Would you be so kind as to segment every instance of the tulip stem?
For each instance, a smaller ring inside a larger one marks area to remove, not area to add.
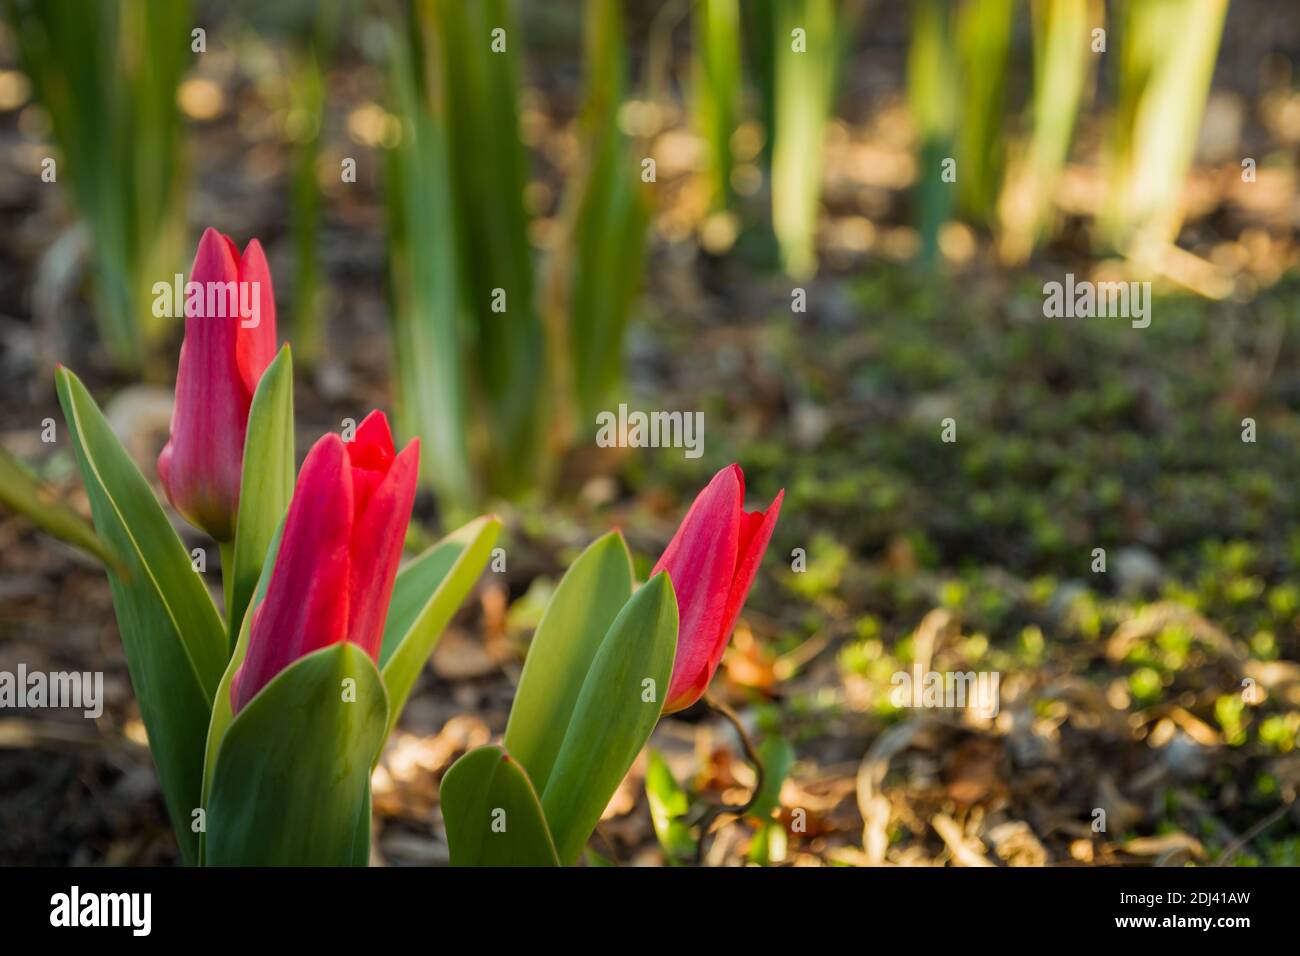
[[[699,821],[699,838],[696,843],[695,864],[700,866],[703,860],[705,839],[713,822],[723,814],[734,814],[737,819],[743,818],[757,800],[763,788],[765,773],[764,765],[750,736],[739,716],[730,706],[706,693],[702,699],[706,707],[726,719],[737,733],[747,760],[754,767],[755,781],[749,798],[742,804],[734,806],[728,805],[710,805]]]

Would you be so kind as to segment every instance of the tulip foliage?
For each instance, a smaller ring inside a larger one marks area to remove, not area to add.
[[[717,667],[779,515],[781,495],[763,512],[744,512],[744,474],[734,464],[718,473],[696,500],[646,583],[634,590],[631,556],[621,533],[612,531],[596,541],[573,563],[557,587],[533,638],[502,743],[472,750],[453,765],[442,782],[441,795],[452,865],[570,865],[578,860],[599,818],[663,713],[684,709],[700,699]]]
[[[170,440],[158,464],[163,487],[177,511],[221,543],[226,612],[224,620],[202,579],[205,550],[187,551],[156,497],[82,382],[64,367],[55,378],[99,537],[116,559],[107,569],[127,663],[183,858],[188,864],[365,864],[369,856],[371,771],[417,677],[445,626],[485,566],[501,526],[494,516],[475,519],[399,569],[416,483],[418,440],[397,451],[382,412],[373,412],[347,440],[331,433],[317,441],[294,482],[292,363],[288,345],[275,353],[274,301],[269,271],[255,241],[241,254],[230,240],[209,229],[200,244],[190,281],[226,290],[257,281],[258,310],[214,310],[202,295],[189,297]]]

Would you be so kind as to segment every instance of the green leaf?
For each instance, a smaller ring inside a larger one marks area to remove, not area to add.
[[[126,574],[126,565],[78,514],[57,498],[51,490],[17,458],[0,448],[0,502],[15,512],[24,516],[42,531],[83,551],[114,570],[120,576]]]
[[[439,793],[453,866],[558,866],[558,859],[536,792],[523,768],[501,746],[483,746],[462,756],[450,769],[441,782]]]
[[[354,855],[349,865],[363,868],[369,865],[370,856],[369,852],[372,823],[372,796],[370,779],[367,778],[364,790],[364,797],[356,822],[357,831],[353,841]],[[383,748],[381,743],[380,752]]]
[[[516,28],[513,3],[503,0],[436,0],[419,8],[433,15],[417,28],[437,39],[437,47],[426,51],[427,62],[440,69],[441,102],[430,105],[445,118],[461,279],[459,286],[464,312],[470,323],[478,398],[487,411],[483,473],[491,492],[511,496],[529,489],[542,447],[542,413],[546,406],[546,362],[547,337],[534,302],[532,258],[523,198],[532,160],[520,137],[518,113],[519,74],[525,30]],[[504,52],[491,49],[492,30],[502,28],[508,41]],[[504,313],[492,310],[497,288],[505,295]],[[421,256],[434,250],[418,249]]]
[[[139,366],[146,346],[160,325],[150,308],[152,282],[173,275],[181,265],[186,199],[182,142],[185,132],[176,98],[177,88],[191,61],[192,10],[189,1],[157,2],[54,0],[12,0],[5,4],[15,48],[32,83],[33,92],[49,119],[50,136],[61,154],[58,180],[90,233],[93,264],[94,315],[104,345],[118,365]]]
[[[853,32],[858,4],[839,4],[832,0],[794,0],[776,4],[774,133],[771,164],[772,222],[786,273],[794,278],[811,276],[817,268],[815,237],[820,206],[824,139],[835,106],[836,78],[840,57]],[[797,27],[805,31],[806,51],[798,52],[791,47],[791,31]]]
[[[986,0],[979,4],[964,4],[956,10],[953,25],[953,48],[961,86],[959,113],[960,118],[955,155],[961,172],[957,185],[959,210],[971,223],[987,224],[992,216],[1005,154],[1005,95],[1016,4],[1009,0]]]
[[[609,403],[622,381],[624,332],[640,286],[650,211],[645,186],[640,182],[639,163],[646,144],[634,147],[621,132],[616,118],[625,98],[627,67],[625,45],[626,32],[621,4],[588,0],[585,16],[584,101],[578,129],[582,153],[567,186],[566,206],[571,204],[562,247],[551,258],[552,268],[567,270],[557,286],[567,291],[567,313],[557,325],[563,329],[577,417],[570,427],[591,420]]]
[[[1178,2],[1122,4],[1117,11],[1121,44],[1117,52],[1118,80],[1104,149],[1110,178],[1100,221],[1102,236],[1117,250],[1140,256],[1149,251],[1144,247],[1173,243],[1184,219],[1183,199],[1184,181],[1197,149],[1198,134],[1217,61],[1228,1]]]
[[[705,144],[712,209],[727,208],[732,191],[731,180],[732,169],[731,138],[737,125],[736,119],[743,82],[740,49],[740,12],[738,0],[701,0],[692,13],[693,49],[692,77],[695,124]]]
[[[204,756],[202,789],[203,803],[206,807],[220,745],[233,718],[231,686],[235,675],[246,654],[252,614],[245,614],[234,650],[230,657],[214,697]],[[249,607],[256,607],[264,598],[277,555],[284,524],[282,519],[268,548],[254,594]],[[203,858],[202,852],[204,840],[200,837],[200,863]]]
[[[379,658],[383,678],[390,700],[388,733],[392,729],[419,674],[437,643],[446,625],[478,579],[489,558],[501,527],[501,521],[494,516],[482,516],[453,532],[399,572],[394,587]]]
[[[221,741],[206,806],[205,864],[212,865],[354,865],[368,854],[369,829],[358,826],[369,800],[369,775],[383,742],[389,705],[379,672],[364,651],[351,642],[341,642],[309,654],[285,669],[260,691],[230,723]]]
[[[1089,10],[1085,0],[1057,0],[1052,3],[1030,5],[1033,56],[1033,89],[1030,113],[1032,133],[1027,144],[1011,148],[1012,156],[1019,154],[1006,170],[999,205],[999,257],[1010,264],[1021,265],[1045,233],[1051,219],[1052,205],[1066,161],[1081,105],[1096,59],[1085,44],[1074,42],[1088,31]]]
[[[956,130],[962,85],[957,76],[951,33],[952,7],[938,0],[917,0],[913,3],[907,66],[907,87],[908,105],[918,136],[918,161],[921,169],[938,169],[945,159],[954,156],[953,138]],[[914,203],[922,245],[922,261],[930,269],[938,263],[938,235],[952,208],[952,188],[938,176],[926,176],[917,181]]]
[[[777,734],[766,738],[759,746],[758,755],[763,764],[764,774],[760,791],[747,814],[752,818],[767,819],[780,804],[780,791],[794,761],[794,751],[786,740]]]
[[[148,485],[79,379],[62,367],[55,373],[59,400],[69,426],[97,532],[124,561],[129,577],[109,571],[110,587],[131,678],[183,859],[190,863],[198,859],[198,837],[189,826],[193,809],[200,807],[204,745],[213,697],[226,663],[226,638],[221,619],[200,576],[192,569],[191,560]]]
[[[760,866],[769,866],[773,860],[779,860],[785,857],[788,835],[783,824],[776,819],[764,819],[759,825],[752,837],[747,857],[750,862]]]
[[[432,104],[425,86],[425,56],[418,22],[411,18],[407,30],[393,29],[389,35],[389,81],[394,113],[402,118],[404,133],[399,143],[387,153],[385,180],[388,218],[390,287],[392,291],[393,361],[398,431],[405,436],[418,435],[422,437],[420,480],[434,487],[441,507],[455,511],[467,508],[476,494],[467,431],[470,412],[467,368],[472,360],[462,325],[454,204],[442,105]]]
[[[512,707],[504,739],[505,747],[524,767],[535,785],[544,792],[586,677],[611,625],[632,594],[633,574],[628,546],[619,532],[611,532],[594,541],[569,568],[552,596],[532,641]]]
[[[662,572],[650,580],[627,603],[609,629],[582,684],[565,736],[542,796],[542,803],[562,864],[570,865],[577,859],[613,793],[651,733],[661,713],[675,655],[678,619],[677,603],[667,573]]]
[[[229,643],[234,647],[244,614],[258,581],[269,545],[286,512],[293,493],[295,470],[293,433],[294,425],[292,382],[292,361],[289,346],[285,345],[263,374],[251,404],[245,442],[239,503],[233,555],[233,571],[227,582],[227,606]]]
[[[655,833],[669,865],[677,865],[694,857],[696,841],[686,818],[690,808],[690,798],[684,789],[678,784],[666,762],[658,751],[652,748],[648,753],[645,788]]]

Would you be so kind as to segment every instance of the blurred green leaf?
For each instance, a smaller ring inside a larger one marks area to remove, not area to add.
[[[361,11],[358,0],[333,0],[324,4],[311,0],[280,0],[273,4],[247,4],[240,12],[258,37],[269,40],[283,52],[277,68],[282,86],[276,91],[286,112],[285,134],[292,147],[290,225],[295,255],[292,319],[288,324],[298,361],[308,369],[320,361],[324,339],[319,237],[321,214],[321,192],[318,180],[318,165],[326,102],[326,77],[345,26],[352,26]]]
[[[656,836],[669,865],[678,865],[693,858],[697,842],[686,819],[690,806],[690,797],[676,780],[666,762],[658,751],[652,748],[648,751],[645,786],[652,822]]]
[[[958,6],[954,25],[955,49],[961,84],[960,122],[957,143],[961,172],[957,182],[959,203],[963,213],[972,220],[984,224],[991,217],[1001,176],[1004,147],[1003,125],[1005,114],[1004,102],[1015,5],[1012,0],[969,0]]]
[[[1110,245],[1121,251],[1141,254],[1148,243],[1164,244],[1175,238],[1182,219],[1182,184],[1193,157],[1199,128],[1216,62],[1228,0],[1149,0],[1119,6],[1118,90],[1107,145],[1111,178],[1103,224]]]
[[[533,298],[533,272],[523,197],[530,161],[520,138],[517,106],[519,61],[523,38],[506,0],[430,0],[419,8],[428,13],[437,45],[431,50],[432,64],[440,72],[456,221],[456,243],[462,280],[460,297],[473,326],[478,399],[488,411],[483,472],[490,492],[513,496],[529,488],[536,475],[545,400],[544,387],[546,342]]]
[[[322,316],[323,298],[320,283],[319,233],[321,214],[317,168],[324,117],[325,83],[324,63],[328,58],[328,51],[309,43],[290,51],[287,71],[293,79],[287,84],[293,103],[292,109],[303,132],[295,139],[291,191],[291,226],[295,247],[294,306],[291,327],[293,339],[305,366],[310,368],[321,358],[324,334]]]
[[[730,206],[732,162],[731,140],[736,128],[742,79],[740,53],[740,16],[738,0],[700,0],[693,10],[693,57],[692,76],[695,123],[706,145],[712,209],[722,209]]]
[[[579,425],[593,422],[597,413],[606,407],[622,379],[624,335],[631,309],[640,287],[650,212],[640,179],[640,165],[626,137],[620,133],[616,116],[626,94],[626,59],[621,2],[590,0],[586,9],[586,99],[582,115],[583,159],[569,184],[569,201],[575,204],[566,246],[553,260],[557,268],[571,267],[567,283],[567,321],[563,323]]]
[[[484,746],[465,754],[449,769],[440,784],[439,796],[446,827],[452,866],[559,866],[556,853],[536,792],[523,769],[501,746]]]
[[[70,197],[90,229],[95,265],[95,315],[104,344],[115,361],[124,366],[138,366],[156,324],[151,306],[153,282],[170,279],[179,266],[184,229],[183,174],[177,88],[191,56],[191,17],[189,0],[7,0],[6,5],[22,64],[38,100],[50,116],[54,141],[62,154],[56,158],[58,181],[70,185]]]
[[[938,234],[952,207],[952,185],[940,175],[944,161],[953,158],[953,140],[956,130],[960,88],[952,46],[950,6],[941,0],[915,0],[912,6],[912,20],[907,65],[907,84],[908,106],[919,137],[919,173],[916,184],[919,231],[921,235],[923,260],[932,268],[938,261]]]
[[[860,3],[831,0],[782,0],[776,4],[774,45],[774,120],[771,179],[773,227],[787,274],[796,279],[810,277],[816,270],[815,232],[820,209],[824,134],[834,108],[839,61],[856,28]],[[795,48],[802,41],[804,49]]]
[[[768,818],[780,805],[780,793],[794,760],[794,750],[782,736],[772,735],[765,738],[758,748],[758,754],[764,768],[764,775],[761,788],[748,812],[749,817],[759,819]]]
[[[788,839],[787,833],[783,825],[777,820],[765,819],[758,826],[752,838],[747,856],[750,862],[760,866],[767,866],[784,858]]]
[[[420,480],[434,487],[444,508],[458,514],[466,512],[476,497],[468,435],[470,411],[466,366],[471,359],[471,335],[461,328],[460,281],[456,250],[457,240],[443,108],[425,89],[427,45],[421,21],[409,18],[404,35],[395,28],[389,33],[389,84],[396,114],[401,118],[401,136],[387,154],[385,191],[389,228],[389,259],[398,429],[401,435],[422,437]]]
[[[1088,47],[1078,39],[1087,32],[1090,0],[1038,0],[1031,4],[1034,62],[1030,141],[1020,160],[1013,160],[1008,167],[999,203],[1000,232],[999,249],[1006,262],[1023,263],[1043,233],[1056,187],[1068,156],[1069,147],[1093,60]]]

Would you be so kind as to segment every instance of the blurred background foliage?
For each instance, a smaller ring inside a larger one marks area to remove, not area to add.
[[[293,156],[287,180],[293,269],[284,326],[305,366],[315,365],[329,348],[322,329],[329,293],[319,251],[328,73],[336,60],[360,57],[388,76],[388,91],[346,118],[353,138],[391,153],[382,187],[389,210],[395,398],[404,430],[427,437],[426,477],[448,509],[459,511],[554,484],[563,456],[622,393],[625,333],[639,293],[652,221],[677,229],[657,169],[690,174],[691,226],[710,255],[737,248],[759,266],[770,260],[798,282],[815,275],[823,233],[824,144],[839,133],[845,52],[854,47],[867,4],[853,0],[706,0],[634,5],[644,42],[631,43],[623,2],[588,0],[548,12],[536,4],[388,0],[380,3],[235,4],[222,39],[252,67]],[[1081,109],[1102,77],[1116,92],[1098,107],[1105,131],[1093,250],[1126,253],[1204,293],[1222,295],[1221,277],[1169,252],[1183,215],[1183,191],[1216,58],[1227,0],[1164,0],[1107,7],[1093,0],[914,0],[907,58],[907,118],[913,130],[909,178],[922,268],[940,268],[942,235],[958,244],[988,232],[1005,262],[1019,264],[1065,220],[1055,199]],[[187,249],[184,123],[216,107],[203,69],[184,79],[206,38],[203,4],[6,0],[13,39],[58,151],[73,204],[89,229],[95,314],[108,356],[128,370],[157,355],[157,330],[147,291]],[[534,181],[538,156],[521,113],[521,64],[545,38],[562,32],[583,51],[582,88],[560,197]],[[1109,42],[1117,47],[1108,76],[1096,67]],[[91,31],[76,12],[102,18]]]
[[[684,824],[704,794],[739,802],[756,782],[726,730],[697,715],[664,722],[644,771],[646,814],[629,795],[604,826],[609,858],[724,862],[998,862],[1299,862],[1300,536],[1291,474],[1300,442],[1300,288],[1295,285],[1300,16],[1258,0],[521,0],[355,0],[349,3],[6,0],[0,51],[0,204],[19,225],[4,242],[0,277],[17,318],[5,317],[5,413],[27,424],[5,433],[11,505],[92,554],[97,545],[51,494],[66,486],[71,463],[30,436],[56,359],[88,367],[147,464],[166,414],[180,324],[151,316],[149,287],[185,267],[203,225],[263,240],[273,261],[282,330],[305,369],[294,403],[317,433],[370,406],[393,407],[400,432],[423,436],[421,520],[428,529],[490,506],[509,515],[508,565],[441,649],[374,786],[388,859],[425,862],[436,789],[420,781],[495,731],[538,610],[561,568],[598,529],[624,527],[644,576],[689,496],[715,468],[739,459],[757,500],[787,488],[783,520],[719,681],[770,759],[757,808],[701,848]],[[66,552],[31,548],[6,569],[40,568],[62,584],[11,599],[13,632],[29,657],[72,590],[89,620],[64,629],[102,656],[92,619],[105,602]],[[912,667],[1002,672],[1004,714],[986,722],[895,707],[890,677]],[[703,411],[708,427],[704,458],[593,447],[596,413],[631,407]],[[1077,278],[1154,283],[1153,323],[1043,317],[1043,283]],[[938,422],[955,419],[958,442],[943,443]],[[1090,826],[1099,806],[1112,823],[1101,837]],[[44,159],[56,160],[57,183],[40,183]],[[793,830],[792,808],[808,810],[808,831]]]

